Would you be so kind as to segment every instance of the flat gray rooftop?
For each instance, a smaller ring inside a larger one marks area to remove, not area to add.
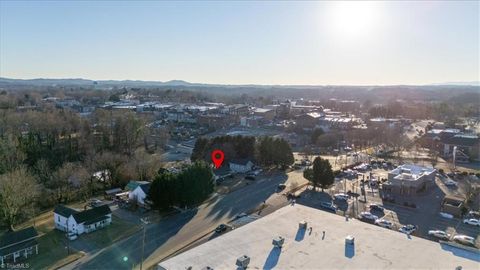
[[[352,219],[347,220],[343,217],[323,211],[297,204],[293,206],[286,206],[269,215],[223,235],[177,256],[160,263],[158,268],[171,270],[186,269],[191,266],[191,270],[202,269],[208,266],[214,269],[236,269],[236,259],[243,255],[248,255],[251,259],[248,269],[399,269],[448,269],[452,270],[459,266],[465,269],[479,269],[480,255],[475,253],[416,237],[409,237],[405,234]],[[285,237],[285,244],[281,250],[272,246],[272,239],[277,236]],[[304,219],[308,223],[308,227],[312,226],[312,233],[298,229],[298,223]],[[345,244],[345,238],[348,234],[356,238],[354,246]]]

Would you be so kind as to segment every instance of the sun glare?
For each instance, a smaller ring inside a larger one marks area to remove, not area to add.
[[[327,14],[327,18],[326,23],[328,24],[331,31],[338,35],[346,37],[360,37],[371,33],[378,22],[378,18],[379,14],[378,7],[375,2],[361,1],[343,1],[341,2],[334,2]]]

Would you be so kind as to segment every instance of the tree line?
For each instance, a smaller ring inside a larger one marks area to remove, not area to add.
[[[19,111],[8,109],[0,109],[0,224],[11,228],[16,224],[31,217],[35,213],[51,207],[57,204],[86,199],[107,189],[115,187],[123,188],[131,179],[147,180],[152,178],[161,165],[159,155],[149,153],[142,147],[146,129],[145,125],[147,118],[130,111],[112,111],[97,109],[89,118],[84,118],[75,113],[63,109],[46,106],[43,110],[31,111]],[[108,176],[100,179],[92,175],[98,171],[108,171]]]
[[[212,169],[208,164],[202,161],[198,161],[185,168],[180,173],[172,173],[162,169],[154,179],[149,190],[147,199],[152,200],[154,209],[163,210],[168,210],[174,206],[181,207],[190,207],[198,204],[202,202],[213,192],[214,186]]]
[[[240,158],[247,158],[257,162],[258,164],[268,166],[286,166],[291,165],[294,161],[292,150],[288,142],[282,138],[276,138],[267,136],[256,139],[255,137],[247,136],[218,136],[220,137],[208,138],[199,138],[196,142],[191,157],[192,161],[201,160],[208,162],[211,160],[211,152],[215,149],[221,149],[225,155],[225,160],[224,164],[228,164],[228,161]]]

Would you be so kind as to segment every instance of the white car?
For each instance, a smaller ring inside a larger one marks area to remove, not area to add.
[[[338,193],[334,195],[334,198],[338,200],[342,200],[347,201],[349,197],[347,194],[343,193]]]
[[[399,230],[400,232],[408,234],[411,234],[416,231],[417,227],[417,226],[409,224],[409,225],[402,226]]]
[[[453,240],[462,244],[472,245],[475,246],[475,238],[465,235],[455,235],[453,238]]]
[[[436,230],[429,230],[427,234],[436,238],[444,240],[448,240],[449,239],[451,235],[445,232],[446,231]]]
[[[386,228],[390,228],[389,229],[393,227],[393,223],[392,222],[385,219],[376,219],[375,222],[376,225]]]
[[[375,203],[373,203],[369,205],[370,210],[379,211],[383,212],[384,211],[384,207],[382,205]]]
[[[480,226],[480,220],[476,219],[475,219],[471,218],[473,219],[465,219],[464,218],[463,223],[466,224],[477,226]]]
[[[376,220],[378,219],[378,216],[374,215],[369,212],[361,212],[359,216],[360,219]]]
[[[70,232],[66,234],[66,237],[70,240],[72,241],[78,238],[77,234],[73,233],[74,232]]]

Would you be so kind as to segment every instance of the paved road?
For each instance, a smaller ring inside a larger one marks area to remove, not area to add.
[[[192,241],[210,232],[218,225],[230,221],[234,216],[243,212],[249,212],[262,204],[265,200],[269,206],[264,211],[273,211],[287,204],[286,197],[276,192],[276,188],[279,183],[285,183],[296,182],[301,185],[304,181],[301,170],[287,174],[278,174],[261,178],[244,188],[226,195],[214,197],[216,198],[200,206],[196,209],[166,218],[155,224],[146,225],[145,258],[144,269],[159,262],[164,257],[186,245]],[[125,269],[138,268],[141,259],[142,243],[142,232],[138,232],[132,236],[86,258],[64,268],[65,269]],[[125,256],[128,260],[124,261]]]

